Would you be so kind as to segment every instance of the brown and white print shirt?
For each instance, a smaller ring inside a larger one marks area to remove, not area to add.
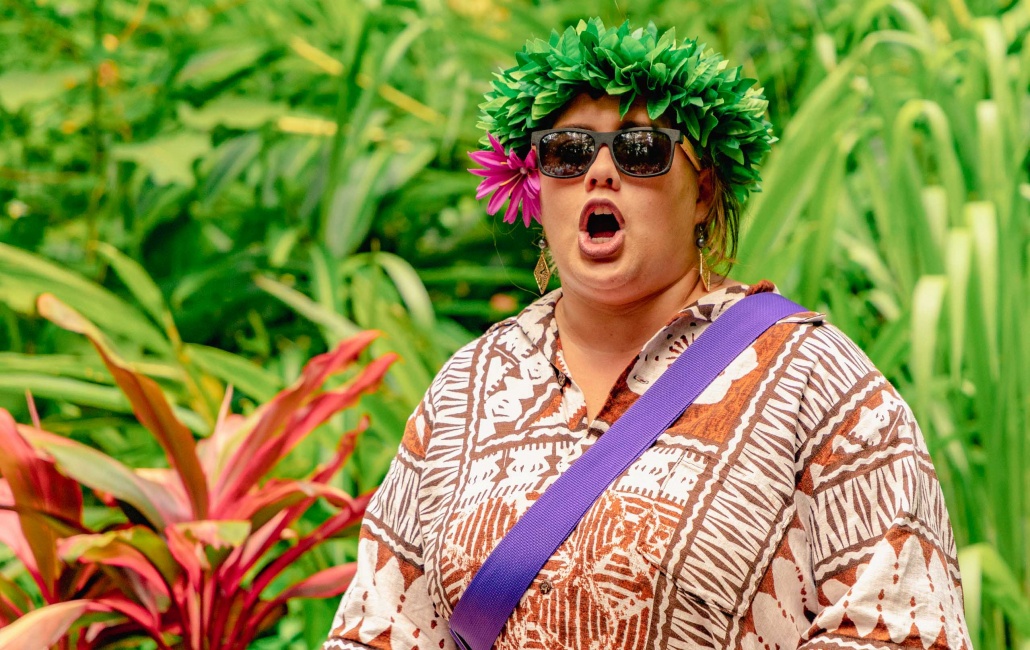
[[[856,345],[815,313],[781,320],[738,357],[593,506],[534,581],[494,645],[499,650],[531,649],[796,648],[971,648],[964,619],[955,545],[940,487],[918,427],[908,406]],[[716,291],[684,309],[649,341],[614,386],[596,420],[587,422],[584,396],[565,368],[553,310],[561,291],[552,292],[457,352],[441,371],[406,427],[399,453],[367,513],[361,533],[356,577],[343,597],[325,648],[454,649],[446,624],[453,607],[491,550],[544,490],[605,431],[706,327],[746,293],[773,289],[765,283]]]

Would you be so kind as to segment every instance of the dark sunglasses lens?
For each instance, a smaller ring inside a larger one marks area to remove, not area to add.
[[[657,175],[665,171],[671,161],[673,150],[673,144],[668,135],[660,131],[629,131],[618,135],[614,141],[614,157],[624,171],[632,175],[643,176]]]
[[[589,134],[571,131],[549,133],[540,140],[538,147],[540,169],[546,174],[555,177],[573,177],[585,173],[593,157],[595,147],[593,138]]]

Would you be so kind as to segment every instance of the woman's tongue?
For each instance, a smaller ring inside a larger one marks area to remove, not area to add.
[[[592,241],[598,243],[603,243],[608,241],[613,237],[620,228],[617,220],[613,214],[595,214],[590,217],[587,226],[589,236]]]

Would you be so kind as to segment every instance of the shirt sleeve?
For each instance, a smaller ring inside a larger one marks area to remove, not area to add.
[[[856,347],[838,332],[849,357],[826,358],[817,365],[803,408],[820,416],[810,429],[798,459],[797,513],[786,544],[794,549],[786,554],[807,560],[794,566],[797,574],[781,582],[792,584],[788,598],[803,605],[805,619],[798,621],[799,650],[834,648],[971,648],[965,621],[955,543],[942,492],[921,433],[908,405]],[[837,365],[852,362],[868,369],[854,385],[841,385],[831,390]],[[823,399],[834,390],[840,390],[835,401]]]
[[[431,428],[431,400],[428,394],[408,421],[399,450],[383,482],[370,503],[360,531],[356,575],[342,598],[323,650],[335,650],[360,648],[436,650],[453,647],[446,622],[436,611],[427,587],[423,559],[423,547],[417,499],[425,450]]]

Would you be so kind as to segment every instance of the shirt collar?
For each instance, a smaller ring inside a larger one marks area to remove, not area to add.
[[[530,346],[545,356],[556,370],[568,374],[561,357],[555,313],[555,306],[563,294],[560,288],[542,296],[513,318],[514,323]],[[646,352],[655,342],[667,337],[673,330],[678,332],[687,327],[694,329],[697,335],[727,309],[749,293],[750,287],[746,285],[736,285],[717,289],[686,306],[671,318],[645,345],[641,352]],[[769,282],[759,289],[776,291]]]

